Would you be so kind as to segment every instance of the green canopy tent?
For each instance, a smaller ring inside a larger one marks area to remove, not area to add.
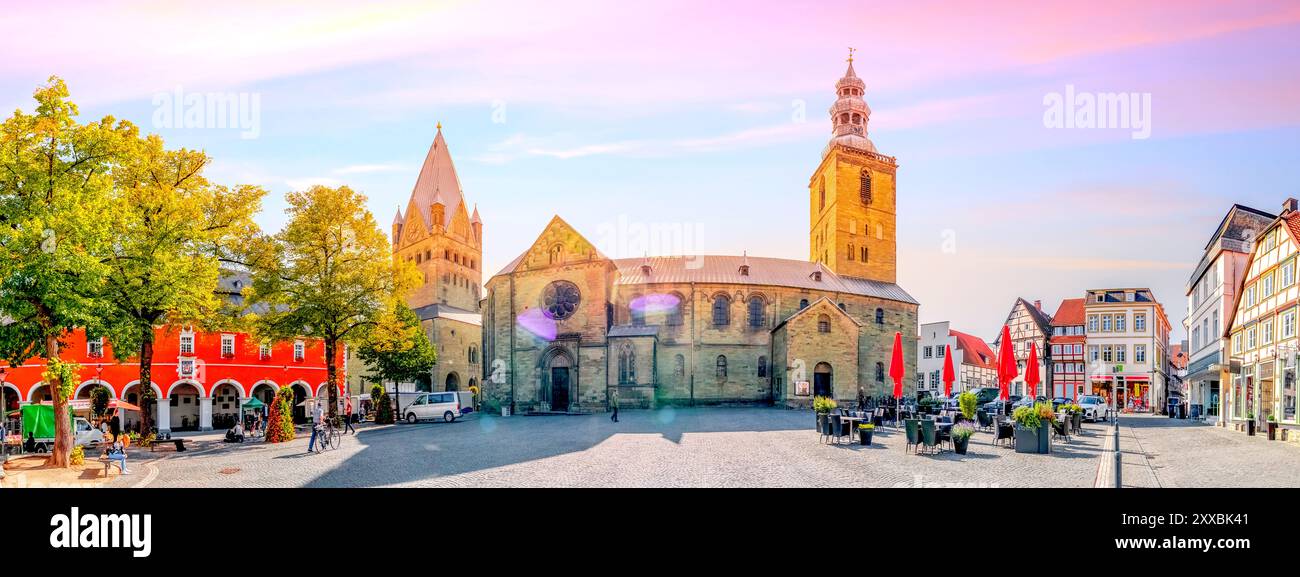
[[[244,421],[244,410],[250,410],[256,411],[259,410],[264,410],[267,405],[255,397],[251,397],[240,406],[240,424],[242,425]]]

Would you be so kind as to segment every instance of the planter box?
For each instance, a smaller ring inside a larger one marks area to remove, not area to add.
[[[858,433],[861,446],[870,446],[872,441],[873,431],[859,429]]]
[[[967,450],[969,445],[970,437],[963,439],[958,439],[954,438],[953,442],[955,453],[963,455],[967,454]]]
[[[1272,441],[1277,439],[1277,434],[1278,424],[1275,422],[1267,422],[1267,430],[1268,440]]]
[[[1029,429],[1020,426],[1016,426],[1014,436],[1014,444],[1016,453],[1039,453],[1039,437],[1038,432],[1044,429],[1041,425],[1038,430]]]
[[[1046,423],[1045,423],[1037,429],[1038,439],[1038,452],[1042,454],[1050,453],[1050,443],[1051,425]]]
[[[1246,421],[1246,428],[1248,436],[1255,436],[1256,428],[1255,422],[1252,418],[1252,420]]]

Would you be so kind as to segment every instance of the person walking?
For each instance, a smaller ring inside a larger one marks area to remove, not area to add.
[[[610,403],[612,408],[611,421],[615,423],[619,422],[618,416],[619,410],[619,402],[617,389],[614,389],[610,397]]]
[[[355,430],[352,425],[353,413],[353,407],[350,395],[346,398],[345,405],[345,427],[344,434],[351,433],[355,434]]]
[[[318,436],[324,424],[324,415],[323,404],[316,402],[313,413],[313,421],[312,434],[309,442],[308,453],[316,452],[318,453],[321,451],[315,449]]]

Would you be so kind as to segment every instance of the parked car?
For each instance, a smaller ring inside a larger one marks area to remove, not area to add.
[[[1071,399],[1064,397],[1057,397],[1052,399],[1052,406],[1054,411],[1057,411],[1061,405],[1066,404],[1070,404],[1073,402]]]
[[[1090,422],[1100,421],[1108,421],[1109,408],[1103,397],[1096,395],[1087,395],[1079,399],[1078,403],[1083,411],[1084,419]]]
[[[460,417],[473,412],[473,403],[472,394],[467,391],[450,391],[446,392],[422,393],[403,409],[402,413],[407,422],[412,423],[427,419],[440,419],[449,423]]]

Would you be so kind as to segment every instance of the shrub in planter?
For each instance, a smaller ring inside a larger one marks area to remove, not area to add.
[[[1267,429],[1268,441],[1276,440],[1277,434],[1277,424],[1275,416],[1269,415],[1267,419]]]
[[[961,393],[958,398],[959,407],[963,416],[968,420],[974,420],[976,415],[977,407],[977,396],[968,391]]]
[[[863,423],[858,426],[858,433],[861,446],[862,445],[867,446],[871,445],[872,438],[875,426],[870,423]]]
[[[1254,436],[1256,431],[1256,426],[1254,417],[1253,412],[1247,414],[1247,432],[1248,436]]]
[[[813,399],[813,407],[815,412],[824,414],[828,414],[837,407],[837,402],[833,399],[829,397],[818,396]]]
[[[969,441],[975,432],[975,428],[969,424],[964,423],[953,426],[951,433],[956,454],[966,454],[968,449]]]
[[[293,402],[293,393],[291,388],[284,387],[278,390],[269,408],[265,436],[265,443],[276,443],[292,441],[296,435],[292,420]]]

